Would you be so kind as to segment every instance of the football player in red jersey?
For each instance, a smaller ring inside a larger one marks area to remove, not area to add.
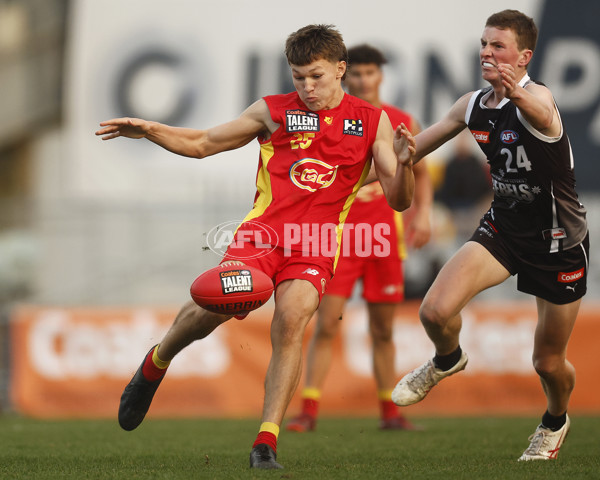
[[[277,439],[284,414],[300,379],[302,358],[302,341],[306,325],[318,307],[322,295],[334,271],[339,251],[339,239],[352,201],[368,175],[372,160],[389,206],[400,211],[411,205],[414,187],[412,161],[415,145],[413,137],[404,124],[393,130],[387,114],[365,102],[345,93],[341,82],[346,72],[347,51],[340,33],[330,25],[308,25],[291,34],[287,39],[285,50],[296,91],[288,94],[268,96],[258,100],[233,121],[205,130],[179,128],[135,118],[118,118],[102,122],[96,134],[107,140],[120,137],[145,138],[170,151],[183,156],[202,158],[243,146],[256,138],[260,147],[255,206],[237,230],[236,236],[243,232],[247,240],[256,221],[268,225],[275,233],[275,249],[264,255],[254,255],[262,246],[251,241],[235,241],[236,248],[229,248],[223,261],[242,261],[262,270],[273,279],[275,287],[275,310],[271,325],[272,354],[265,380],[265,394],[261,425],[250,455],[250,467],[267,469],[282,468],[276,460]],[[169,363],[175,355],[192,342],[203,338],[232,317],[208,312],[190,301],[181,310],[161,342],[151,349],[123,393],[119,410],[119,422],[123,429],[132,430],[142,422]],[[314,243],[314,233],[306,230],[316,224],[324,232],[333,232],[333,236]],[[314,251],[324,243],[334,243],[334,254]]]
[[[516,10],[504,10],[488,17],[481,37],[480,58],[482,76],[491,86],[463,95],[442,119],[418,135],[417,159],[431,152],[467,128],[488,159],[494,194],[492,205],[471,237],[443,267],[425,296],[420,309],[421,322],[435,347],[435,357],[405,376],[394,389],[393,398],[398,405],[408,405],[421,401],[439,381],[464,369],[468,360],[459,343],[462,309],[477,293],[503,282],[512,275],[517,275],[517,290],[536,297],[538,320],[533,343],[533,365],[540,378],[546,400],[546,410],[537,429],[529,438],[530,444],[518,460],[523,461],[555,459],[569,430],[568,403],[575,384],[575,369],[566,357],[568,341],[576,320],[581,300],[587,289],[589,239],[585,208],[579,201],[575,189],[574,160],[569,140],[551,92],[547,87],[530,79],[527,70],[535,49],[538,31],[533,19]]]
[[[346,232],[349,249],[339,259],[334,277],[329,284],[319,307],[316,328],[309,347],[306,362],[305,386],[302,391],[302,412],[287,423],[287,430],[299,432],[315,430],[322,389],[332,360],[333,341],[339,330],[343,311],[357,280],[362,279],[363,297],[368,304],[369,330],[372,341],[373,370],[376,383],[380,410],[380,429],[400,430],[416,428],[401,413],[390,397],[396,383],[395,360],[395,347],[392,339],[394,315],[397,304],[404,300],[404,283],[402,261],[405,256],[405,236],[413,247],[419,248],[429,241],[431,230],[430,220],[433,191],[425,160],[413,167],[415,182],[415,192],[411,218],[405,235],[401,214],[388,206],[379,183],[374,182],[361,188],[345,223],[354,227]],[[404,123],[414,135],[420,131],[420,125],[407,113],[380,100],[380,86],[383,80],[382,67],[386,60],[382,52],[369,45],[358,45],[348,50],[349,67],[344,83],[349,93],[385,110],[394,126]],[[386,227],[384,237],[390,247],[384,256],[373,245],[381,234],[380,227]],[[354,241],[359,232],[366,232],[369,237],[360,239],[360,246]]]

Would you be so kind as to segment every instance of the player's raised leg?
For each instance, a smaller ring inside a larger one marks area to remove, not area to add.
[[[121,396],[118,417],[119,423],[122,428],[129,431],[134,429],[141,424],[149,408],[155,393],[162,380],[170,362],[177,353],[194,341],[205,337],[221,324],[232,317],[208,312],[190,301],[184,305],[176,317],[172,325],[160,344],[153,347],[148,353]]]
[[[541,423],[530,438],[530,444],[518,461],[543,460],[555,459],[569,431],[570,423],[567,413],[568,403],[575,384],[575,370],[573,366],[566,358],[567,345],[579,310],[581,299],[565,305],[556,305],[537,297],[538,319],[534,340],[533,365],[539,376],[547,399],[547,409],[542,418]]]
[[[299,382],[302,368],[302,342],[306,326],[319,305],[319,295],[314,285],[306,280],[294,279],[285,281],[279,284],[276,291],[274,315],[271,326],[272,355],[265,379],[265,395],[261,426],[250,455],[250,466],[254,468],[271,469],[283,468],[276,462],[277,442],[280,427],[286,410]]]
[[[405,406],[420,402],[434,386],[442,379],[464,369],[469,357],[460,349],[459,336],[462,324],[460,311],[476,294],[507,279],[510,275],[507,269],[495,259],[487,249],[477,242],[469,241],[459,249],[441,270],[424,298],[419,314],[422,323],[429,337],[434,344],[436,353],[435,357],[403,377],[392,392],[392,399],[398,405]]]

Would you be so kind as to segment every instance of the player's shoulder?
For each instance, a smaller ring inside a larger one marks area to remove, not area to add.
[[[412,129],[412,124],[414,119],[412,115],[405,111],[395,106],[388,104],[383,103],[382,108],[387,114],[393,126],[400,125],[398,124],[403,123],[410,129],[408,130]]]
[[[270,108],[279,107],[297,107],[299,104],[299,97],[296,91],[293,92],[282,94],[267,95],[262,98]]]
[[[355,96],[346,93],[343,100],[343,105],[347,108],[364,109],[368,111],[377,113],[382,110],[374,106],[368,102]]]

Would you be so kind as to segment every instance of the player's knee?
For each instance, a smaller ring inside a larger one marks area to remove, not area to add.
[[[392,325],[375,323],[370,323],[370,333],[372,340],[374,344],[379,344],[391,342],[393,337],[393,329]]]
[[[315,329],[314,336],[320,340],[330,340],[334,338],[337,334],[339,329],[340,323],[339,317],[328,315],[321,315],[318,319]]]
[[[534,354],[533,361],[533,365],[536,372],[540,377],[545,378],[549,378],[554,376],[558,374],[564,370],[565,365],[565,361],[564,357],[558,355],[536,356]]]
[[[282,312],[274,316],[271,328],[271,335],[274,346],[284,347],[291,345],[301,344],[304,332],[306,321],[300,313],[296,312]]]
[[[422,323],[425,327],[442,327],[446,325],[448,319],[436,304],[425,301],[423,301],[419,311],[419,316]]]

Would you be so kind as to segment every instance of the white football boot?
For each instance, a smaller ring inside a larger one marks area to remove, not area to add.
[[[460,359],[452,368],[446,371],[441,370],[435,367],[433,360],[430,360],[424,364],[403,377],[397,384],[392,393],[392,399],[395,404],[401,406],[407,406],[418,402],[425,398],[429,391],[443,379],[466,368],[468,360],[466,353],[462,352]]]
[[[519,461],[546,460],[556,459],[560,449],[568,434],[570,427],[570,420],[567,414],[565,425],[561,429],[554,431],[539,425],[534,433],[528,439],[531,443],[518,460]]]

